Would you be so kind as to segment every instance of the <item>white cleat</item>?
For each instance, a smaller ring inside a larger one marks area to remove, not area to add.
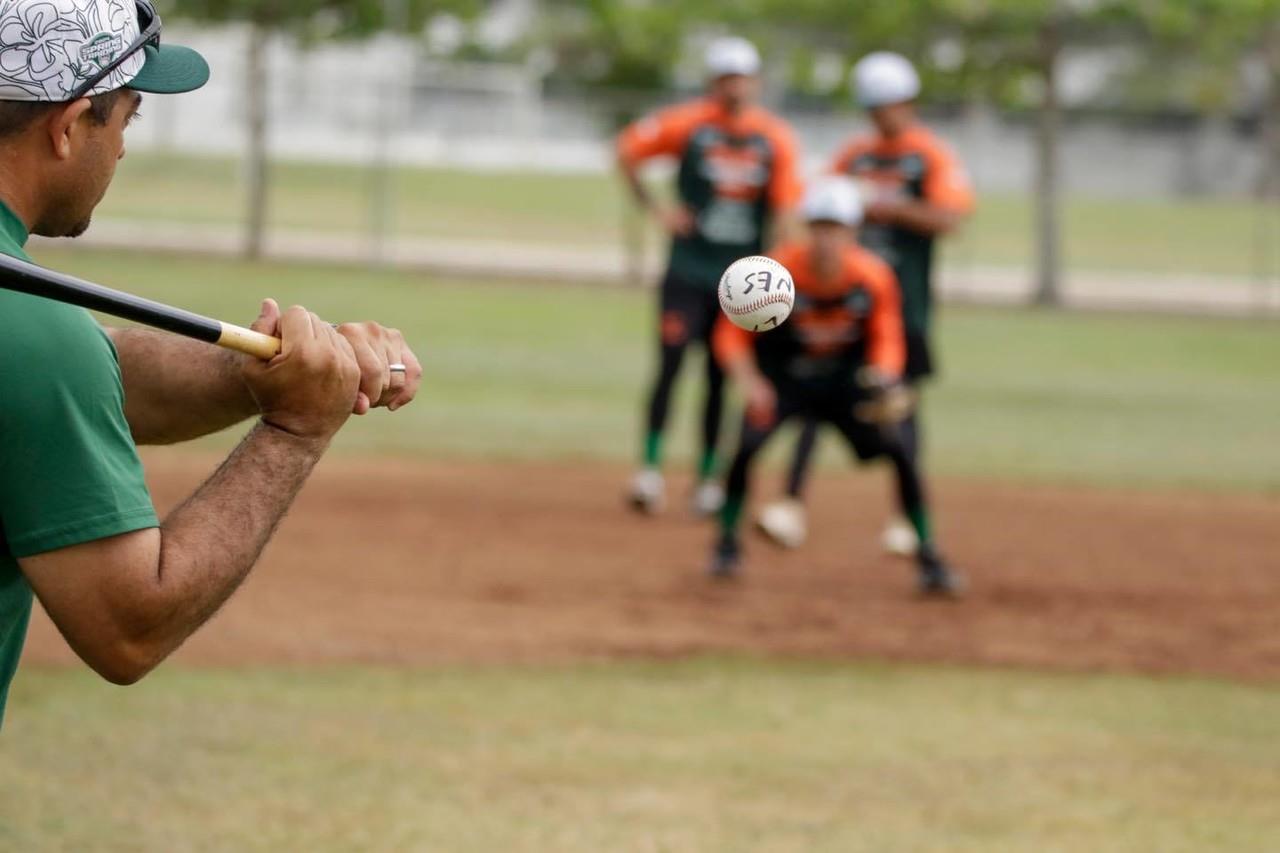
[[[801,547],[807,539],[807,520],[804,506],[800,501],[788,498],[776,501],[764,507],[757,517],[757,528],[770,540],[783,548],[794,549]]]
[[[881,545],[883,550],[890,555],[907,558],[912,558],[916,556],[919,549],[919,540],[915,531],[905,519],[895,517],[884,530],[881,536]]]
[[[637,472],[632,480],[628,496],[628,503],[637,511],[647,515],[655,515],[663,511],[665,507],[665,481],[661,472],[653,468],[646,468]]]
[[[723,486],[718,482],[707,479],[699,484],[692,497],[692,511],[699,517],[711,517],[720,511],[724,505],[725,495]]]

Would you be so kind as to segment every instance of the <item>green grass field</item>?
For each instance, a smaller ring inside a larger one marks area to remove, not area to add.
[[[81,673],[39,671],[22,674],[0,756],[0,847],[7,849],[147,850],[804,851],[1119,851],[1266,850],[1280,833],[1276,780],[1280,759],[1280,691],[1212,682],[886,666],[755,662],[712,658],[677,663],[451,670],[167,671],[130,690],[106,690]]]
[[[478,238],[588,246],[619,244],[627,205],[620,183],[611,176],[462,172],[453,170],[408,168],[397,171],[392,225],[402,235]],[[1164,273],[1280,277],[1280,257],[1262,243],[1274,244],[1280,221],[1257,205],[1244,200],[1207,201],[1070,198],[1063,219],[1065,261],[1070,268]],[[103,218],[220,224],[236,223],[243,215],[243,189],[236,161],[186,158],[149,154],[129,156],[99,214]],[[274,228],[367,233],[373,221],[370,169],[355,167],[282,163],[273,167],[270,220]],[[990,194],[982,199],[977,215],[964,232],[944,247],[945,262],[957,265],[1024,266],[1032,257],[1032,212],[1029,198]]]
[[[83,671],[25,667],[15,683],[0,748],[0,850],[559,850],[978,851],[1265,850],[1280,836],[1280,689],[1201,680],[929,667],[706,658],[680,662],[426,669],[204,670],[169,666],[134,689],[110,688]],[[942,318],[945,377],[929,395],[931,459],[941,474],[1111,486],[1279,491],[1280,339],[1275,322],[1142,317],[955,308]],[[441,282],[410,274],[62,250],[40,253],[46,264],[233,320],[249,320],[261,295],[302,302],[332,319],[375,317],[401,325],[422,354],[428,377],[419,403],[391,418],[379,412],[341,438],[342,453],[627,458],[632,454],[650,347],[651,294],[610,289]],[[693,422],[685,393],[675,451],[687,455]]]
[[[1273,491],[1280,488],[1280,450],[1275,441],[1280,405],[1274,365],[1280,364],[1280,338],[1275,321],[1124,316],[959,307],[946,310],[940,326],[944,376],[927,397],[932,465],[940,474],[1145,487],[1187,487]],[[303,302],[327,318],[382,318],[401,326],[423,355],[427,373],[423,400],[395,417],[372,417],[339,438],[344,450],[525,457],[570,456],[629,459],[636,449],[641,396],[652,360],[652,293],[603,288],[441,282],[418,275],[329,266],[306,267],[104,253],[46,252],[43,261],[64,269],[233,321],[247,322],[256,314],[258,297],[271,294],[283,302]],[[672,451],[687,456],[696,430],[694,382],[689,381],[678,413]]]

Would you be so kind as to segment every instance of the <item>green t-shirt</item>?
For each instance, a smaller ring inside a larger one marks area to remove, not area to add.
[[[87,310],[0,289],[0,725],[9,686],[17,666],[30,617],[33,594],[15,559],[158,525],[123,408],[124,394],[115,348]],[[25,259],[26,229],[11,211],[0,203],[0,253]]]

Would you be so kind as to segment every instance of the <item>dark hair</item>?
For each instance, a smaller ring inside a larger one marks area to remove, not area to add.
[[[66,102],[56,103],[0,100],[0,139],[10,138],[23,132],[53,108],[66,106]],[[89,97],[90,107],[88,114],[95,125],[102,126],[107,123],[123,89],[116,89],[109,92]]]

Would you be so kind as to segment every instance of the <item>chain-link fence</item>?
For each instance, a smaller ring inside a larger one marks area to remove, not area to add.
[[[302,51],[280,41],[270,46],[266,83],[270,113],[266,251],[282,256],[413,265],[467,273],[643,283],[652,280],[662,262],[662,239],[639,222],[612,171],[611,139],[620,123],[679,95],[547,92],[537,72],[522,66],[434,63],[420,59],[414,46],[392,38]],[[1280,311],[1280,205],[1258,194],[1264,163],[1258,124],[1228,117],[1067,114],[1061,140],[1066,297],[1069,303],[1245,312]],[[130,132],[130,156],[95,225],[94,239],[103,242],[235,251],[245,243],[245,32],[227,29],[181,34],[209,56],[217,72],[208,89],[186,97],[148,99],[144,121]],[[977,106],[927,112],[928,122],[958,151],[980,192],[980,212],[944,249],[942,287],[951,297],[1016,301],[1028,297],[1034,255],[1031,186],[1035,167],[1032,115],[1003,115]],[[845,138],[867,127],[856,111],[773,101],[802,139],[808,172],[820,171]]]

